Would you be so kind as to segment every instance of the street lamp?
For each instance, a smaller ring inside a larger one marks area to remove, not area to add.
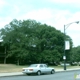
[[[65,46],[65,39],[66,35],[65,31],[71,24],[76,23],[78,24],[80,22],[78,21],[74,22],[72,22],[68,24],[64,25],[64,57],[63,55],[64,63],[64,70],[66,70],[66,59]]]

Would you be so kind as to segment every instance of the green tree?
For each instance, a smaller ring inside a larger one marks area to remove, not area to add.
[[[64,35],[61,31],[57,30],[53,27],[45,24],[40,24],[42,23],[37,22],[34,20],[24,20],[22,21],[14,19],[14,20],[7,25],[6,25],[4,29],[3,27],[0,31],[1,31],[1,35],[3,39],[3,43],[5,44],[7,43],[9,47],[7,51],[8,51],[7,56],[7,58],[12,57],[16,58],[14,59],[17,60],[17,64],[19,65],[19,63],[23,63],[22,61],[29,63],[42,63],[44,62],[49,63],[60,62],[62,59],[64,49],[63,45],[64,47]],[[68,38],[70,41],[71,46],[72,46],[72,42],[69,36],[65,36],[67,37],[65,38],[69,37]]]
[[[70,55],[71,62],[80,62],[80,46],[76,46],[78,47],[74,47],[71,51],[71,57]]]

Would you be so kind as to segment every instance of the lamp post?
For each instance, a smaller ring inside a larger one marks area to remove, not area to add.
[[[63,55],[64,63],[64,70],[66,70],[66,56],[65,49],[66,51],[65,46],[66,46],[65,43],[66,34],[65,31],[71,24],[76,23],[78,24],[80,22],[78,21],[74,22],[72,22],[68,24],[64,25],[64,57]]]

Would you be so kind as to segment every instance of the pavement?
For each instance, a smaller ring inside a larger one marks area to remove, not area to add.
[[[21,72],[12,72],[8,73],[0,73],[0,77],[4,77],[11,76],[16,76],[25,75]],[[56,69],[55,72],[64,72],[71,71],[75,71],[80,70],[80,68],[76,68],[74,69],[65,69],[67,70],[60,69]]]

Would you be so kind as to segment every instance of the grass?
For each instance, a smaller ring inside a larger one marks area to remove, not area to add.
[[[0,73],[5,72],[21,72],[23,67],[28,67],[26,66],[20,66],[12,64],[0,64]]]
[[[23,70],[21,69],[28,66],[29,65],[25,66],[20,66],[12,64],[0,64],[0,73],[6,72],[4,73],[9,72],[21,72]],[[80,66],[67,66],[67,69],[76,68],[80,68]],[[49,67],[54,67],[56,69],[63,69],[63,66],[51,66]]]
[[[66,66],[67,69],[78,68],[80,68],[80,66]],[[56,69],[63,69],[65,67],[63,66],[52,66]]]

